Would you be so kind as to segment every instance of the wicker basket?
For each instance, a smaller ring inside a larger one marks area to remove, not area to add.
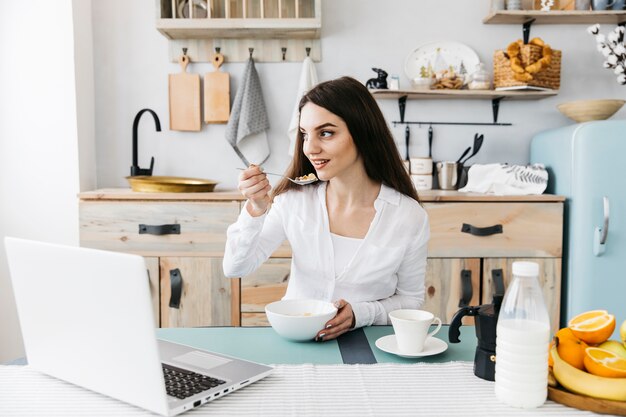
[[[552,50],[551,64],[540,72],[533,74],[534,79],[526,82],[519,81],[514,78],[514,73],[511,68],[509,59],[503,50],[496,50],[494,54],[494,87],[533,86],[558,90],[560,86],[561,51]],[[524,67],[536,62],[542,57],[542,47],[530,44],[525,44],[520,49],[520,59]]]

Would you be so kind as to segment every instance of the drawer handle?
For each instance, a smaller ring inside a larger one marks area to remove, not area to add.
[[[503,226],[499,224],[491,226],[485,227],[478,227],[465,223],[464,222],[460,231],[464,233],[468,233],[475,236],[488,236],[496,234],[503,233]]]
[[[472,299],[473,291],[471,277],[471,270],[462,270],[460,278],[461,280],[461,289],[462,291],[461,298],[459,301],[459,307],[467,307]]]
[[[163,235],[176,234],[180,234],[180,224],[150,225],[140,224],[139,227],[139,234]]]
[[[183,281],[182,280],[182,276],[179,269],[170,270],[170,280],[171,294],[169,303],[169,307],[179,309],[182,292]]]
[[[503,270],[501,269],[496,269],[492,270],[492,279],[494,284],[495,290],[494,297],[499,296],[499,297],[503,297],[505,292],[505,289],[503,277]]]

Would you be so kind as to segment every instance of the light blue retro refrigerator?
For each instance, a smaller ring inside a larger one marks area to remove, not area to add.
[[[565,211],[561,323],[565,325],[567,320],[575,315],[588,310],[605,309],[616,316],[617,326],[612,338],[619,339],[619,326],[626,318],[626,120],[587,122],[541,132],[531,140],[531,163],[543,163],[549,172],[548,193],[566,196]]]

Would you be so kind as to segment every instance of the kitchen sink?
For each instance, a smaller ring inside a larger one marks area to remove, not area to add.
[[[181,193],[192,192],[212,192],[218,182],[211,180],[193,178],[164,176],[128,176],[127,179],[133,191],[140,192],[177,192]]]

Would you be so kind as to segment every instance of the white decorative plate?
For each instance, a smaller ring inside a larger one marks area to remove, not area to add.
[[[444,341],[435,337],[428,337],[424,345],[424,349],[420,352],[410,353],[404,353],[399,351],[398,348],[395,334],[391,334],[380,338],[375,343],[376,347],[385,352],[408,358],[414,358],[435,355],[443,352],[448,349],[448,344]]]
[[[420,78],[420,71],[422,67],[427,69],[430,65],[435,72],[452,66],[457,74],[470,74],[474,72],[480,60],[475,51],[466,45],[458,42],[448,41],[426,43],[413,51],[407,56],[404,66],[405,73],[409,80],[416,78]]]

